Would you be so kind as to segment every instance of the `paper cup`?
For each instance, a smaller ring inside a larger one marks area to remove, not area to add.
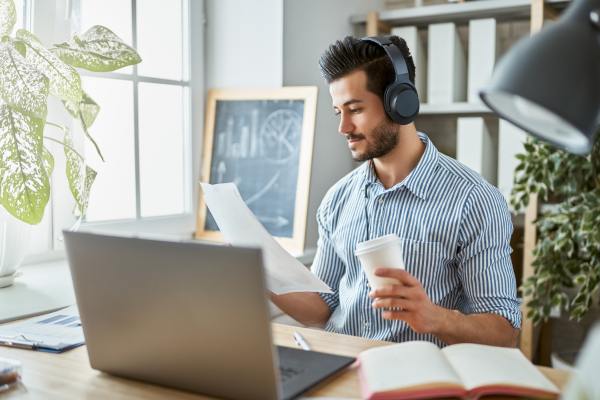
[[[362,267],[372,288],[375,288],[389,284],[394,284],[398,285],[402,284],[396,279],[375,276],[374,271],[378,268],[390,268],[405,269],[402,253],[401,241],[396,234],[391,234],[385,236],[357,244],[355,252],[355,255],[359,257]]]

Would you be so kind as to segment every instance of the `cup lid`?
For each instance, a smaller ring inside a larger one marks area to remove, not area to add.
[[[391,234],[359,243],[356,246],[355,255],[359,256],[368,252],[374,251],[400,242],[400,240],[396,234]]]

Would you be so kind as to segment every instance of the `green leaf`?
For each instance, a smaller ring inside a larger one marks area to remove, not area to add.
[[[65,62],[75,67],[82,68],[92,71],[103,72],[113,71],[127,66],[137,64],[142,61],[138,53],[131,47],[124,42],[110,30],[100,25],[91,27],[80,39],[75,33],[72,39],[64,43],[54,45],[59,58]]]
[[[593,205],[597,205],[598,203],[598,198],[593,192],[590,192],[586,193],[582,193],[583,198],[584,196],[585,201]]]
[[[2,37],[2,43],[7,43],[14,47],[23,57],[26,57],[26,46],[22,41],[18,40],[15,39],[8,36],[6,36]]]
[[[586,275],[582,275],[584,274],[580,275],[575,278],[574,278],[573,282],[577,284],[582,284],[584,283],[586,279]]]
[[[557,214],[557,215],[553,217],[554,222],[561,224],[565,222],[569,219],[567,215],[563,214]]]
[[[42,148],[42,159],[44,166],[45,169],[48,176],[51,176],[52,173],[54,168],[55,163],[54,159],[52,155],[44,145]]]
[[[86,212],[88,207],[90,190],[97,174],[91,167],[85,165],[84,161],[79,154],[72,150],[74,147],[68,128],[65,128],[64,143],[65,144],[64,151],[67,158],[67,170],[66,170],[70,188],[79,209],[83,216]]]
[[[19,29],[15,36],[22,41],[28,48],[26,59],[37,69],[50,79],[50,85],[49,89],[51,94],[63,100],[71,101],[76,103],[80,101],[82,97],[81,88],[81,80],[79,75],[76,70],[56,57],[42,45],[40,41],[34,35],[23,29]]]
[[[42,161],[42,136],[44,125],[43,120],[27,116],[5,104],[0,107],[0,202],[12,215],[25,222],[33,225],[38,224],[42,221],[45,207],[50,197],[50,187],[48,175]]]
[[[13,0],[0,0],[0,36],[8,35],[12,32],[13,28],[16,23],[17,19],[17,14],[15,6]]]
[[[66,108],[73,117],[79,120],[78,112],[81,110],[83,114],[84,120],[87,128],[91,127],[95,120],[100,110],[100,106],[84,91],[82,89],[82,101],[79,103],[75,103],[68,101],[62,101]]]
[[[88,132],[86,124],[84,118],[83,113],[79,110],[78,115],[80,124],[82,127],[84,132],[88,139],[92,142],[95,147],[98,154],[104,163],[104,161],[105,161],[98,146],[94,140]]]
[[[535,151],[535,146],[531,144],[527,143],[524,143],[524,147],[526,151],[530,153],[534,153]]]
[[[47,112],[46,104],[49,88],[49,80],[33,66],[12,46],[6,43],[0,43],[0,90],[2,97],[7,104],[13,108],[30,117],[45,119]]]
[[[575,309],[571,314],[570,318],[569,318],[570,320],[581,315],[585,307],[584,305],[581,305]]]

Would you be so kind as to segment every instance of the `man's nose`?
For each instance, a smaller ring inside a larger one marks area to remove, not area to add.
[[[351,120],[348,116],[343,113],[341,115],[339,127],[339,132],[342,134],[346,134],[351,133],[354,131],[355,127]]]

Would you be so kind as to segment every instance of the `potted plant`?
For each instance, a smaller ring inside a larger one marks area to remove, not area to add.
[[[598,294],[600,285],[600,205],[600,139],[597,139],[591,153],[585,156],[573,155],[544,142],[533,139],[525,145],[525,153],[515,156],[521,161],[516,169],[513,189],[511,195],[511,203],[517,210],[528,205],[531,194],[535,193],[543,200],[557,203],[556,211],[547,211],[535,221],[539,233],[534,252],[534,260],[532,264],[535,273],[522,283],[521,289],[525,296],[533,295],[527,305],[531,308],[527,315],[535,324],[548,319],[552,307],[562,307],[566,310],[573,306],[570,318],[579,321],[587,314]],[[564,289],[578,287],[577,295],[570,301]]]
[[[0,243],[1,258],[12,261],[0,266],[0,277],[9,276],[15,272],[23,258],[28,246],[30,226],[41,223],[50,195],[50,176],[54,167],[54,158],[44,145],[45,140],[57,142],[63,146],[67,162],[66,174],[79,217],[74,229],[78,227],[87,209],[90,192],[96,173],[85,161],[75,148],[68,128],[46,121],[48,95],[59,98],[73,117],[79,121],[87,138],[93,143],[101,158],[102,154],[88,130],[92,125],[100,109],[93,99],[82,90],[80,76],[74,67],[100,72],[112,71],[141,62],[139,54],[108,29],[102,26],[94,26],[80,37],[76,34],[69,40],[47,49],[33,34],[23,29],[17,30],[14,36],[10,36],[17,19],[13,0],[2,0],[0,6],[0,139],[0,236],[6,239]],[[45,135],[45,130],[47,126],[62,129],[62,141]]]

